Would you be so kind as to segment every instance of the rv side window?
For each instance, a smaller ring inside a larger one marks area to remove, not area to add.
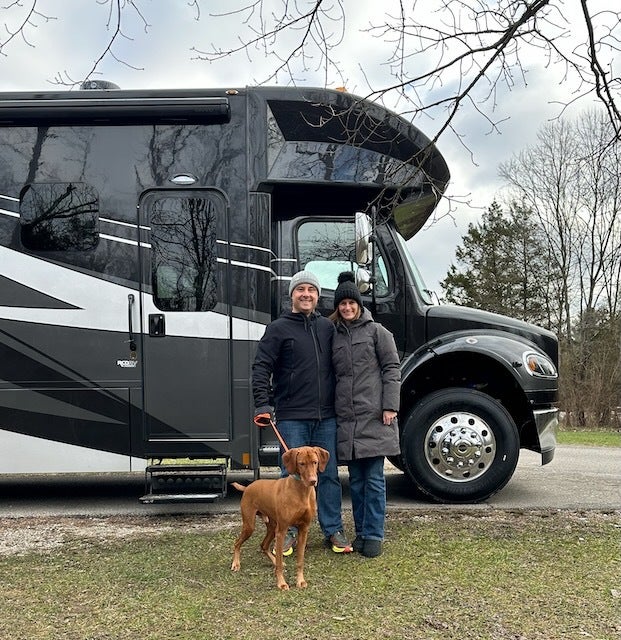
[[[221,199],[215,196],[191,197],[181,194],[177,197],[168,195],[154,198],[151,203],[149,213],[150,217],[152,262],[151,275],[154,305],[165,311],[208,311],[214,308],[217,302],[217,221],[222,204]]]
[[[297,238],[299,262],[301,268],[311,270],[318,278],[322,289],[335,290],[337,285],[339,272],[350,271],[356,272],[358,266],[355,260],[354,235],[354,222],[347,222],[326,220],[304,222],[298,227]],[[376,249],[376,279],[375,290],[377,295],[384,296],[388,294],[388,276],[384,259]]]
[[[33,251],[68,251],[72,250],[83,251],[95,248],[99,239],[99,196],[94,188],[84,183],[34,183],[26,186],[22,191],[20,199],[20,233],[23,246]]]

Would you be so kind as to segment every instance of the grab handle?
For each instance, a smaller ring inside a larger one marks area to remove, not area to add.
[[[128,296],[128,313],[129,345],[130,351],[136,352],[136,344],[134,339],[133,328],[133,306],[135,298],[133,294],[129,293]]]

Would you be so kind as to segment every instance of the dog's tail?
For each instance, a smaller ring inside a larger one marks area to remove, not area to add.
[[[231,485],[236,489],[241,492],[243,492],[245,491],[247,487],[236,482],[232,482]]]

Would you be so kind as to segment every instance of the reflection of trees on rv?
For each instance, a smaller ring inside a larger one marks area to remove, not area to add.
[[[155,201],[151,209],[152,272],[154,289],[157,294],[158,305],[162,310],[177,311],[202,311],[212,309],[217,302],[216,279],[217,259],[216,202],[204,196],[200,198],[162,198]]]
[[[348,262],[348,268],[353,269],[356,265],[354,251],[354,235],[351,223],[336,224],[332,222],[311,222],[301,225],[298,234],[298,238],[301,264],[306,265],[312,256],[317,261],[328,261],[339,260]]]
[[[129,224],[136,224],[136,218],[125,217],[126,200],[154,185],[165,186],[175,166],[192,166],[202,183],[224,182],[235,179],[235,175],[227,176],[218,160],[223,154],[205,154],[200,127],[161,126],[146,127],[131,137],[123,127],[112,128],[45,126],[7,130],[0,160],[0,172],[10,183],[12,175],[27,175],[19,206],[20,225],[13,241],[33,251],[64,252],[64,260],[97,272],[112,271],[126,278],[135,261],[128,255],[138,236],[127,228],[127,242],[102,243],[97,252],[89,251],[99,245],[99,232],[119,234],[119,227],[112,222],[124,217]],[[217,222],[214,211],[222,209],[223,203],[208,197],[189,197],[181,199],[158,199],[150,220],[145,218],[140,223],[152,231],[153,256],[158,262],[152,266],[150,281],[164,310],[208,310],[215,306],[217,299],[217,232],[223,232],[223,215]],[[133,161],[129,166],[116,160],[120,157],[135,158],[136,154],[140,161]],[[57,181],[61,173],[70,177],[70,181]]]
[[[94,247],[98,240],[98,195],[92,187],[79,183],[64,183],[38,184],[26,186],[21,197],[21,242],[30,250],[65,250],[69,248],[80,250],[86,250]]]

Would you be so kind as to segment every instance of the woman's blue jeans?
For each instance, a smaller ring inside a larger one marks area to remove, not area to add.
[[[384,470],[384,456],[373,457],[354,460],[348,462],[350,489],[356,536],[362,539],[377,540],[383,541],[386,506],[386,492]]]
[[[322,420],[282,420],[277,422],[277,427],[283,439],[289,448],[304,446],[316,446],[326,449],[330,455],[326,469],[320,473],[317,490],[317,498],[318,520],[323,533],[326,538],[343,529],[341,509],[342,505],[342,489],[338,475],[336,447],[336,433],[337,427],[335,417]],[[284,477],[288,475],[281,463],[281,475]]]

